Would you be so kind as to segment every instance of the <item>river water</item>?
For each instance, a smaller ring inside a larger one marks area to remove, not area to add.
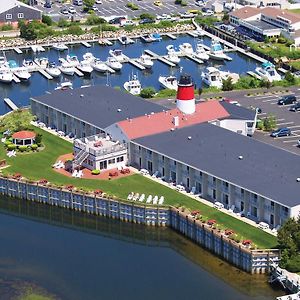
[[[193,77],[197,86],[201,86],[201,81],[200,76],[207,66],[213,66],[217,67],[221,70],[235,72],[240,74],[244,74],[250,70],[254,71],[256,66],[260,64],[256,61],[236,52],[228,53],[234,60],[223,62],[211,60],[207,63],[203,64],[197,64],[191,60],[182,58],[180,64],[176,67],[171,68],[159,61],[155,62],[151,70],[140,71],[130,64],[124,64],[121,72],[107,76],[99,73],[93,72],[90,77],[80,78],[78,76],[70,77],[61,76],[61,78],[52,80],[48,80],[38,73],[34,73],[28,82],[7,84],[0,83],[0,114],[6,113],[10,110],[4,103],[2,99],[8,96],[18,106],[28,105],[30,97],[44,94],[47,91],[53,90],[59,82],[72,79],[74,88],[83,85],[108,84],[112,86],[118,86],[122,87],[132,73],[137,74],[143,87],[153,86],[155,89],[159,89],[160,85],[158,81],[158,76],[171,74],[179,76],[180,71],[190,73]],[[70,47],[68,51],[61,53],[55,50],[48,49],[46,52],[35,54],[30,50],[25,51],[21,56],[12,51],[6,51],[5,53],[7,60],[15,60],[21,65],[24,58],[33,59],[36,57],[48,57],[50,61],[58,62],[59,57],[65,57],[68,53],[77,55],[81,61],[82,55],[87,52],[91,52],[97,57],[105,61],[108,56],[110,49],[118,48],[123,50],[124,54],[132,58],[136,58],[140,56],[144,49],[149,49],[158,54],[162,55],[166,54],[166,46],[172,44],[176,47],[185,42],[189,42],[195,48],[198,39],[185,35],[179,35],[175,41],[165,37],[161,42],[155,43],[143,43],[137,39],[135,44],[124,46],[117,42],[111,46],[101,46],[95,43],[89,49],[79,44]],[[203,43],[209,46],[211,42],[210,38],[204,37]]]
[[[22,200],[2,198],[0,202],[0,299],[12,299],[14,286],[5,283],[31,284],[33,290],[40,289],[58,299],[75,300],[115,299],[171,299],[252,300],[273,300],[283,292],[268,285],[266,276],[260,275],[249,275],[229,265],[170,229],[147,227],[80,213],[41,204],[32,203]]]

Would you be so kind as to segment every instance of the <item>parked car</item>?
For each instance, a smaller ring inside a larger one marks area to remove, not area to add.
[[[143,19],[139,21],[139,24],[148,24],[156,22],[155,21],[155,20],[147,18],[145,19]]]
[[[300,138],[297,143],[297,146],[300,147]]]
[[[70,6],[68,12],[71,14],[75,14],[76,12],[75,8],[71,6],[71,8]]]
[[[44,5],[45,8],[52,8],[52,4],[50,2],[46,2]]]
[[[288,128],[280,128],[276,130],[275,130],[271,133],[271,137],[277,137],[290,136],[291,134],[291,130]]]
[[[203,16],[213,16],[214,14],[214,12],[210,10],[206,10],[208,11],[202,13]]]
[[[292,111],[297,112],[295,111],[300,111],[300,102],[299,102],[295,103],[295,104],[291,106],[289,110]]]
[[[95,4],[102,4],[103,3],[102,0],[95,0]]]
[[[114,18],[110,20],[109,19],[109,24],[120,24],[123,20],[127,20],[126,19],[125,17],[118,17]]]
[[[163,5],[161,1],[154,1],[154,5],[158,6],[162,6]]]
[[[60,14],[61,13],[65,15],[69,13],[67,8],[63,8],[60,10]]]
[[[297,100],[295,96],[293,95],[286,95],[288,96],[284,96],[278,100],[278,105],[285,105],[292,104],[296,103]]]

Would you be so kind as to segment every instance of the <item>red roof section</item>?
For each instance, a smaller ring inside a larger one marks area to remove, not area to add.
[[[124,120],[117,123],[129,139],[134,139],[146,136],[160,133],[168,131],[172,128],[180,128],[214,120],[227,117],[229,116],[229,114],[218,101],[210,101],[197,104],[195,113],[188,115],[184,114],[176,108],[168,111],[151,114],[147,116],[143,116],[128,120]],[[178,116],[179,126],[175,127],[173,121],[175,116]]]
[[[21,131],[14,133],[12,136],[13,139],[33,139],[37,136],[36,135],[34,132],[30,131]]]

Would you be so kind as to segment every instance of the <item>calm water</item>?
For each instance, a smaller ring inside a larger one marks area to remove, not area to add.
[[[44,95],[45,91],[53,90],[60,81],[69,80],[73,80],[74,87],[91,84],[109,84],[112,86],[123,86],[124,82],[128,80],[129,76],[133,72],[138,75],[143,87],[152,86],[159,90],[158,76],[171,74],[178,75],[182,66],[184,72],[191,73],[198,87],[201,85],[200,74],[208,65],[213,65],[223,70],[227,70],[243,74],[250,70],[254,70],[258,63],[251,59],[238,53],[232,52],[228,54],[234,59],[232,61],[223,63],[211,60],[208,63],[199,65],[188,59],[182,59],[178,67],[170,67],[158,61],[155,62],[152,70],[141,71],[129,64],[124,64],[122,70],[119,74],[111,74],[108,79],[106,75],[93,72],[91,78],[80,78],[75,75],[74,77],[61,77],[60,79],[48,80],[38,73],[33,74],[28,82],[17,84],[13,83],[8,85],[0,83],[0,115],[10,110],[1,100],[5,97],[9,97],[19,106],[28,105],[30,96]],[[69,53],[76,54],[80,60],[85,52],[91,52],[97,57],[106,60],[109,50],[116,48],[122,49],[126,55],[133,58],[141,55],[144,49],[149,49],[159,54],[166,54],[166,46],[172,44],[176,47],[184,42],[189,42],[195,47],[197,40],[187,35],[181,35],[175,40],[165,39],[161,42],[157,43],[143,43],[138,40],[135,44],[127,46],[123,46],[117,42],[113,46],[107,47],[100,46],[97,42],[89,49],[79,45],[69,47]],[[60,53],[54,50],[49,50],[43,53],[34,55],[33,51],[29,50],[22,55],[18,55],[13,51],[7,51],[6,56],[8,60],[15,59],[20,65],[24,58],[48,57],[50,61],[58,62],[59,57],[66,57],[68,52]],[[205,38],[204,43],[210,46],[210,39]]]
[[[2,282],[16,282],[20,285],[25,282],[54,295],[59,299],[81,300],[110,299],[168,299],[255,300],[274,300],[276,296],[283,295],[281,291],[272,289],[264,276],[251,276],[236,269],[192,243],[170,229],[151,228],[116,221],[100,217],[89,216],[67,210],[27,202],[22,200],[7,199],[1,198],[0,203],[0,295],[9,295],[9,287]]]

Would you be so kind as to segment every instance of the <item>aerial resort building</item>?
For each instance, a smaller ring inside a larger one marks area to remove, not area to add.
[[[221,202],[227,209],[258,222],[267,222],[273,229],[281,225],[287,218],[298,216],[300,211],[300,189],[299,156],[258,141],[251,138],[255,130],[257,114],[255,110],[251,110],[223,101],[196,101],[194,95],[194,85],[189,75],[182,75],[178,84],[176,108],[170,109],[128,94],[123,93],[107,86],[95,86],[70,90],[55,91],[40,97],[32,98],[31,103],[32,112],[37,116],[38,120],[53,128],[75,135],[73,166],[99,170],[132,166],[139,169],[147,169],[149,173],[171,184],[181,184],[188,191],[212,202]]]

